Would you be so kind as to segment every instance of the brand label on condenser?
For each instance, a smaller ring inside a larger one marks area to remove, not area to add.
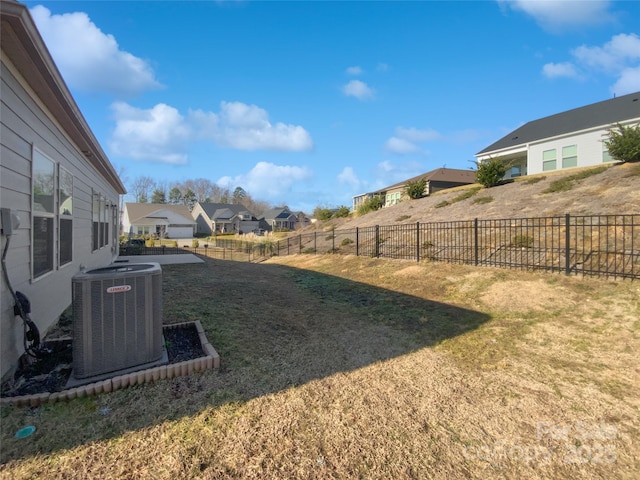
[[[129,285],[122,285],[120,286],[114,286],[107,288],[106,292],[109,293],[120,293],[130,291],[132,287]]]

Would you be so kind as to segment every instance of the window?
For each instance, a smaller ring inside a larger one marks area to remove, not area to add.
[[[603,153],[602,155],[603,159],[603,163],[606,163],[615,161],[615,160],[610,154],[605,143],[603,141]]]
[[[59,213],[59,226],[58,230],[59,252],[59,265],[64,265],[71,262],[73,257],[73,222],[72,218],[73,208],[73,177],[65,168],[59,167],[59,186],[58,191]]]
[[[33,261],[32,266],[33,279],[38,277],[54,269],[54,252],[55,186],[55,163],[34,148],[32,166],[32,200],[33,204],[32,248]]]
[[[550,150],[543,151],[543,171],[555,170],[557,168],[556,163],[556,152],[555,148]]]
[[[92,195],[92,251],[98,250],[100,247],[100,240],[99,242],[100,234],[100,195],[94,192]]]
[[[562,168],[568,168],[577,166],[577,145],[567,146],[562,148]]]

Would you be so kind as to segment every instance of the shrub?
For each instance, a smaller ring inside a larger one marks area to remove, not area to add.
[[[193,239],[191,243],[192,248],[197,248],[199,247],[199,243],[198,239]]]
[[[533,238],[527,235],[517,235],[512,239],[511,246],[514,247],[530,248],[533,246],[533,242],[534,242]]]
[[[341,241],[341,245],[344,246],[346,246],[351,244],[355,242],[351,239],[349,238],[345,238]]]
[[[318,206],[314,209],[313,213],[313,217],[317,219],[322,221],[331,219],[333,213],[331,209]]]
[[[350,213],[350,209],[342,204],[333,214],[332,217],[335,218],[344,218],[349,217]]]
[[[477,167],[476,176],[476,182],[488,188],[498,185],[505,176],[507,167],[504,162],[495,157],[481,162],[476,162]]]
[[[435,208],[441,208],[447,206],[451,204],[449,201],[444,200],[435,205]]]
[[[303,254],[312,254],[316,253],[316,249],[312,247],[308,247],[310,248],[306,248],[303,250],[302,251]]]
[[[362,203],[358,207],[356,213],[360,216],[364,215],[373,211],[376,211],[383,207],[383,202],[382,197],[378,196],[374,196],[367,199]]]
[[[412,199],[418,199],[423,197],[426,188],[427,182],[425,178],[420,179],[412,181],[408,181],[405,186],[404,191],[405,195]]]
[[[609,128],[609,138],[604,141],[610,155],[616,160],[623,162],[636,162],[640,161],[640,123],[633,126],[623,126],[619,124],[614,128]]]
[[[155,245],[155,240],[151,239],[147,239],[145,242],[145,246],[148,247],[154,247]]]

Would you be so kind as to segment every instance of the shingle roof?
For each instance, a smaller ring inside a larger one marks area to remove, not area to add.
[[[516,147],[534,141],[591,128],[613,125],[619,122],[640,118],[640,91],[630,94],[592,104],[553,115],[529,122],[515,130],[476,154],[481,155],[486,153],[511,147]]]
[[[163,218],[158,214],[163,210],[170,211],[185,218],[190,223],[195,223],[186,205],[159,204],[143,203],[126,203],[125,206],[129,216],[129,223],[134,224],[144,218]]]
[[[259,218],[262,219],[266,219],[287,218],[295,214],[287,209],[283,208],[273,208],[264,212]]]
[[[208,217],[212,220],[230,218],[234,215],[237,215],[243,213],[248,213],[253,219],[254,215],[243,205],[239,204],[214,203],[198,202]]]
[[[384,188],[378,191],[383,191],[393,189],[403,186],[410,182],[419,180],[424,178],[428,181],[436,181],[451,182],[467,184],[475,183],[475,176],[476,172],[472,170],[455,169],[445,168],[443,167],[411,178]]]

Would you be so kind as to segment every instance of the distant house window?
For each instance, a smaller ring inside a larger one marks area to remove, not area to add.
[[[547,171],[554,170],[557,168],[556,152],[555,148],[550,150],[543,151],[543,171]]]
[[[59,265],[64,265],[71,262],[73,257],[73,221],[72,217],[73,209],[73,177],[70,172],[61,167],[59,169],[59,186],[58,190],[59,212],[59,228],[58,232],[59,244]]]
[[[54,269],[54,244],[55,196],[55,166],[54,162],[34,148],[32,166],[32,244],[32,276],[36,278]]]
[[[573,145],[569,146],[562,147],[562,168],[576,167],[578,158],[577,155],[577,145]]]

